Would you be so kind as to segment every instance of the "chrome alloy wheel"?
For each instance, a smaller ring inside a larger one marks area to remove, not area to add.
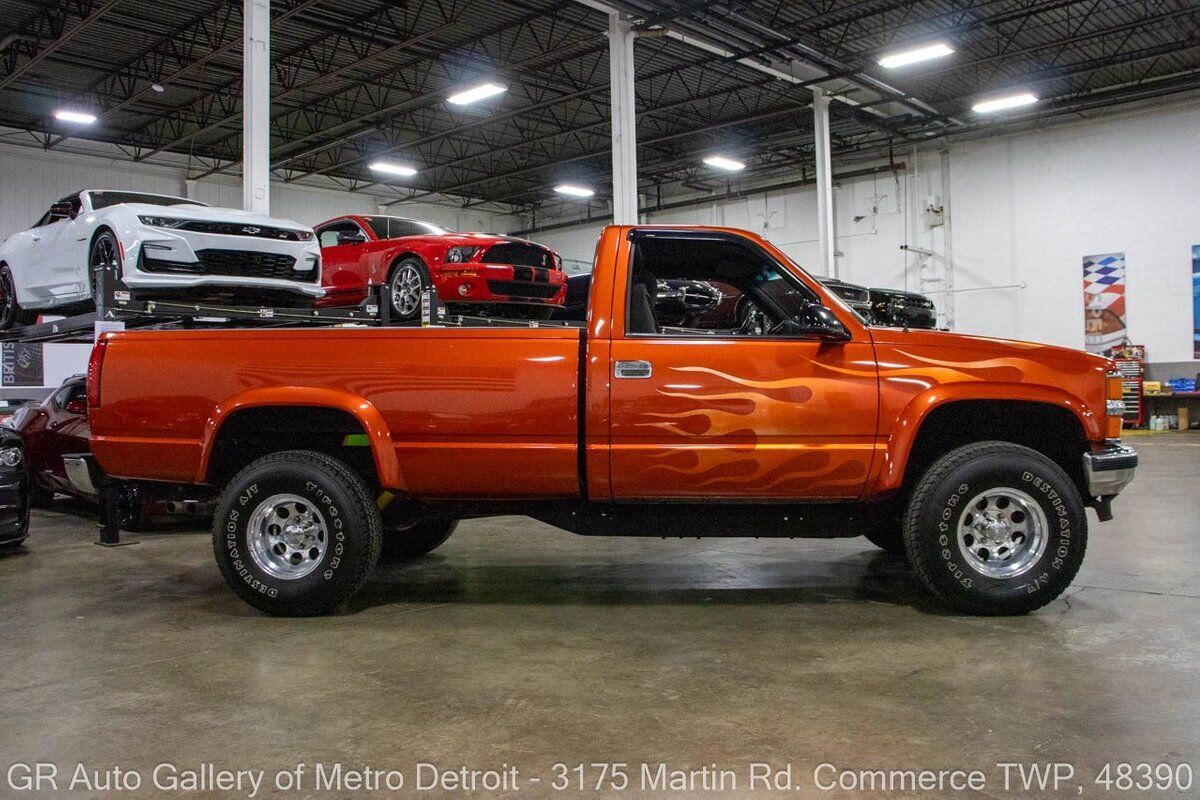
[[[1049,526],[1044,512],[1033,498],[1021,490],[1005,487],[999,487],[981,492],[966,505],[958,521],[957,539],[960,552],[973,570],[989,578],[1008,579],[1021,575],[1033,567],[1045,552],[1048,541]]]
[[[292,494],[278,494],[267,498],[252,512],[247,528],[248,548],[255,564],[270,575],[285,580],[296,580],[309,575],[321,562],[329,541],[329,533],[324,518],[309,500]]]
[[[393,308],[401,317],[406,317],[416,312],[420,305],[423,288],[423,281],[419,270],[414,264],[406,263],[398,268],[391,281],[391,300]]]

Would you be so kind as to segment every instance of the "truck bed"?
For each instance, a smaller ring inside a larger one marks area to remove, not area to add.
[[[578,464],[581,330],[570,328],[346,328],[195,331],[139,331],[111,334],[107,340],[99,406],[92,409],[93,450],[105,472],[120,478],[202,482],[215,430],[233,413],[259,406],[333,405],[379,429],[364,431],[375,445],[382,436],[394,454],[397,470],[379,470],[384,488],[405,490],[422,496],[521,497],[571,497],[579,495]]]

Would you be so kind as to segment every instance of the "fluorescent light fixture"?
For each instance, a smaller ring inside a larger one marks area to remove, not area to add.
[[[489,97],[503,93],[507,91],[507,87],[497,84],[489,82],[454,94],[447,98],[449,103],[456,105],[468,105]]]
[[[58,110],[53,114],[57,120],[65,122],[81,124],[91,124],[97,121],[97,117],[90,113],[68,110]]]
[[[705,164],[715,168],[727,171],[739,171],[745,168],[745,163],[732,159],[721,156],[713,156],[702,160]]]
[[[417,174],[418,170],[410,166],[402,165],[384,161],[377,161],[370,164],[369,168],[374,171],[386,174],[409,177]]]
[[[595,194],[594,190],[589,188],[570,184],[561,184],[553,188],[555,192],[574,197],[587,198],[591,197]]]
[[[978,102],[972,106],[972,110],[977,113],[989,113],[1035,104],[1039,99],[1034,95],[1027,92],[1014,95]]]
[[[882,67],[892,69],[932,59],[944,57],[954,53],[953,47],[941,42],[887,55],[878,59],[877,63]]]

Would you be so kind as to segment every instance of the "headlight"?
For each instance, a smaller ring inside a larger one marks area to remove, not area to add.
[[[448,250],[446,258],[446,263],[464,263],[469,261],[479,252],[481,248],[477,246],[466,246],[462,247],[453,247]]]
[[[14,468],[20,465],[23,459],[21,448],[17,447],[8,447],[0,449],[0,467],[10,468]]]
[[[295,233],[297,241],[310,241],[314,239],[315,235],[313,231],[297,231]]]
[[[169,228],[177,227],[187,221],[185,219],[146,215],[146,216],[139,215],[139,219],[141,223],[149,226]]]

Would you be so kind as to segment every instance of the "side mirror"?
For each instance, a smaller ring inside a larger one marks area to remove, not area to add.
[[[796,317],[785,322],[783,332],[793,336],[807,336],[831,342],[843,342],[851,339],[851,335],[842,322],[826,307],[816,302],[806,301]]]
[[[51,219],[55,221],[72,217],[72,205],[68,202],[56,202],[50,206],[50,213]]]
[[[86,415],[88,412],[88,406],[86,400],[78,399],[69,402],[66,404],[65,409],[68,413],[80,415]]]
[[[339,232],[336,239],[337,245],[344,245],[364,243],[368,240],[361,232]]]

